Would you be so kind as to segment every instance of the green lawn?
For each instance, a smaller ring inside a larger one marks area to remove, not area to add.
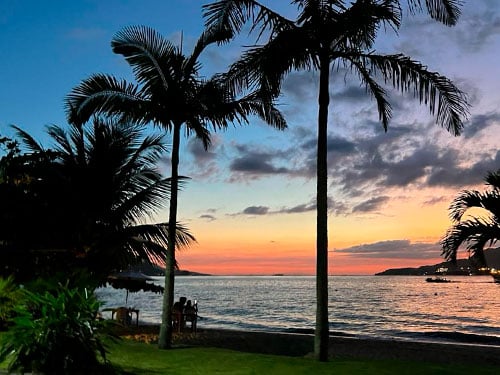
[[[371,374],[451,374],[455,375],[486,374],[498,374],[498,368],[491,367],[433,364],[429,363],[393,361],[333,360],[327,363],[320,363],[312,359],[247,353],[213,348],[178,348],[171,350],[160,350],[154,345],[140,343],[128,341],[123,341],[112,346],[109,358],[114,365],[122,369],[125,373],[142,374],[237,374]]]
[[[120,374],[142,374],[146,375],[165,374],[233,374],[237,375],[250,374],[303,374],[307,375],[318,374],[334,374],[338,375],[347,374],[439,374],[461,375],[480,374],[498,374],[498,368],[473,365],[447,365],[416,362],[396,361],[332,360],[327,363],[321,363],[309,358],[292,357],[247,353],[222,349],[200,347],[196,348],[177,348],[170,350],[159,350],[156,345],[141,343],[127,340],[123,340],[111,345],[108,357]],[[7,363],[0,363],[0,373],[5,373]]]

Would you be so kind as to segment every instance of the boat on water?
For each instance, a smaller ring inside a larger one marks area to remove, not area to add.
[[[443,277],[429,277],[425,279],[427,280],[425,281],[429,282],[440,283],[448,283],[452,281],[448,279]]]

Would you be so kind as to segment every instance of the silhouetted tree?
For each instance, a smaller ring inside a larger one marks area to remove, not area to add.
[[[137,83],[129,83],[109,75],[99,74],[86,79],[71,91],[67,98],[68,115],[71,122],[80,124],[85,122],[95,113],[124,116],[140,123],[155,125],[172,132],[173,144],[171,163],[171,180],[172,184],[169,215],[169,233],[175,233],[177,222],[178,172],[181,129],[188,136],[194,133],[203,143],[206,150],[210,144],[209,126],[215,129],[225,128],[233,122],[246,123],[249,115],[257,115],[271,125],[282,130],[286,125],[280,113],[274,108],[272,99],[263,89],[239,97],[240,90],[234,90],[223,81],[219,74],[207,80],[200,75],[201,64],[199,58],[204,49],[211,44],[220,41],[225,35],[224,31],[209,29],[202,33],[190,56],[183,55],[182,46],[177,47],[150,28],[138,26],[125,28],[116,34],[111,43],[114,52],[123,55],[133,70]],[[169,249],[167,253],[165,280],[165,289],[159,343],[160,348],[170,348],[172,333],[172,311],[174,292],[174,272],[176,243],[173,237],[169,239]]]
[[[326,361],[328,354],[329,327],[328,318],[328,257],[327,152],[328,109],[330,100],[329,83],[332,66],[345,67],[347,71],[356,73],[370,95],[376,100],[380,120],[386,131],[391,115],[391,110],[386,91],[374,78],[380,76],[385,83],[403,92],[410,91],[437,116],[437,122],[455,135],[459,134],[462,128],[462,118],[467,112],[465,96],[451,81],[437,73],[428,71],[425,66],[401,54],[391,55],[379,55],[372,50],[379,28],[384,25],[396,30],[400,27],[401,9],[399,0],[359,0],[347,3],[341,0],[293,0],[299,11],[296,20],[290,20],[254,0],[221,0],[205,6],[206,26],[226,32],[228,40],[241,30],[244,24],[249,20],[253,22],[252,29],[258,32],[259,38],[268,35],[269,39],[265,44],[248,49],[238,62],[234,63],[228,73],[228,77],[236,88],[245,87],[261,87],[279,96],[284,77],[292,70],[319,70],[317,166],[317,302],[315,341],[315,354],[319,360]],[[425,1],[426,7],[433,18],[450,25],[455,23],[459,15],[459,1],[449,0]],[[422,8],[422,0],[408,0],[411,12]]]
[[[8,262],[13,268],[10,273],[29,270],[30,274],[24,276],[35,278],[38,273],[53,274],[57,272],[71,273],[82,269],[97,282],[102,282],[111,273],[142,262],[160,264],[164,262],[168,241],[168,227],[167,223],[147,224],[146,220],[164,206],[170,189],[170,180],[162,177],[157,168],[157,163],[165,148],[160,135],[151,135],[143,138],[140,127],[95,117],[91,129],[72,125],[68,132],[61,127],[50,126],[47,131],[54,144],[52,150],[46,150],[27,133],[16,127],[18,137],[29,152],[14,157],[4,183],[0,183],[0,189],[5,189],[2,199],[5,203],[1,218],[3,231],[0,237],[3,253],[18,256],[18,262]],[[177,242],[186,247],[194,238],[181,225],[177,230]]]
[[[448,230],[440,242],[442,247],[442,254],[446,260],[456,262],[458,250],[461,245],[465,245],[466,250],[473,261],[480,266],[487,266],[484,254],[484,248],[487,244],[492,245],[500,239],[500,170],[488,173],[485,179],[486,184],[490,189],[484,192],[480,192],[476,190],[464,190],[453,200],[449,208],[450,218],[454,223]],[[472,208],[482,208],[487,215],[476,214],[470,218],[463,220],[465,213]]]

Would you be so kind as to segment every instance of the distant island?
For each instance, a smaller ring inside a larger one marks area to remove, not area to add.
[[[136,272],[140,272],[148,276],[165,276],[165,269],[161,267],[156,265],[142,264],[143,265],[138,265],[130,268],[132,269],[129,269]],[[187,270],[175,270],[175,276],[211,276],[210,274],[200,273]]]
[[[432,265],[427,265],[416,268],[399,268],[389,269],[375,274],[376,276],[389,275],[414,276],[433,275],[443,273],[443,269],[447,275],[484,275],[485,273],[481,271],[468,259],[459,259],[456,264],[449,262],[443,262]],[[493,249],[489,249],[485,250],[485,256],[488,266],[492,268],[500,268],[500,248]]]

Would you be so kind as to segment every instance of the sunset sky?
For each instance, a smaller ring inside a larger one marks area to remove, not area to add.
[[[389,268],[417,266],[441,262],[439,240],[449,226],[448,205],[461,189],[484,188],[483,178],[487,172],[500,168],[500,73],[500,2],[496,0],[466,0],[458,26],[449,28],[430,19],[425,13],[410,18],[406,12],[398,37],[392,30],[382,31],[375,47],[378,53],[404,53],[452,79],[468,96],[472,108],[461,137],[454,137],[436,125],[428,110],[411,97],[392,93],[393,118],[386,134],[378,122],[376,107],[355,76],[343,71],[333,70],[329,124],[329,187],[330,207],[329,224],[330,274],[372,274]],[[318,74],[313,72],[292,72],[285,81],[279,103],[290,127],[284,132],[275,131],[255,119],[247,126],[239,126],[214,134],[212,148],[206,153],[196,139],[182,139],[180,173],[191,178],[180,195],[178,219],[188,226],[198,241],[196,245],[179,253],[178,258],[182,269],[215,274],[315,274],[315,151]],[[94,73],[109,73],[121,78],[132,79],[131,70],[122,56],[113,54],[109,43],[116,32],[128,25],[146,25],[154,28],[177,44],[183,39],[183,49],[188,54],[203,28],[202,5],[211,1],[189,0],[62,0],[40,1],[19,0],[0,2],[0,135],[12,135],[9,124],[17,124],[47,146],[51,146],[44,134],[45,125],[66,123],[63,106],[64,96],[83,79]],[[223,71],[253,39],[241,38],[227,46],[209,48],[201,57],[206,76]],[[297,9],[284,0],[262,0],[264,4],[294,19]],[[168,221],[168,212],[164,210],[158,214],[157,221]],[[169,174],[169,160],[166,154],[162,170]]]

